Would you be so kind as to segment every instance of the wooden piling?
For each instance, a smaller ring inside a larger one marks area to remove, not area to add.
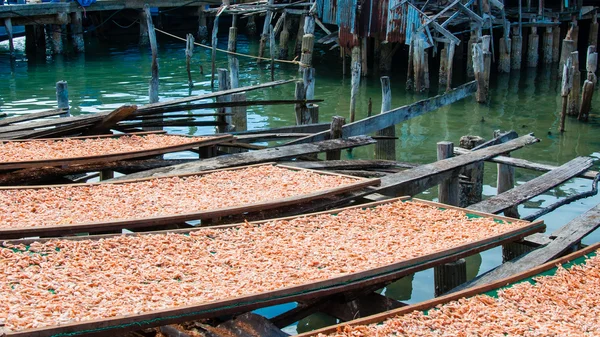
[[[206,5],[202,2],[198,8],[197,7],[198,25],[197,38],[202,44],[206,44],[206,43],[208,39],[208,32],[206,15],[204,10],[205,6]]]
[[[438,297],[444,294],[467,281],[467,272],[465,259],[459,259],[457,261],[434,267],[434,283],[435,289],[434,293],[436,297]]]
[[[306,92],[305,97],[308,100],[314,99],[315,83],[315,69],[313,68],[305,68],[302,73],[302,77],[305,91]]]
[[[571,37],[575,44],[576,49],[577,49],[579,38],[578,40],[579,33],[579,29],[577,17],[576,15],[573,15],[571,23]]]
[[[314,34],[305,34],[302,38],[302,50],[300,62],[299,71],[302,71],[302,67],[311,67],[312,63],[312,59],[314,44]]]
[[[453,65],[454,61],[455,49],[456,46],[454,42],[450,42],[448,46],[447,57],[447,71],[446,88],[446,92],[449,92],[452,88]]]
[[[187,34],[186,39],[186,48],[185,52],[186,56],[186,68],[188,76],[188,84],[189,88],[193,88],[193,82],[191,72],[191,59],[193,55],[194,45],[194,38],[192,34]]]
[[[539,36],[537,33],[537,27],[533,26],[535,27],[531,27],[531,32],[528,39],[527,65],[529,67],[537,67],[539,58],[539,51],[538,53],[539,45]]]
[[[232,124],[231,108],[217,108],[217,113],[221,115],[217,117],[218,121],[222,123],[227,123],[227,125],[220,124],[217,128],[217,132],[220,133],[229,132]],[[222,91],[231,89],[231,85],[230,80],[229,73],[227,69],[220,68],[218,71],[218,90]],[[231,102],[231,95],[226,95],[217,97],[217,102]]]
[[[474,78],[475,75],[473,65],[473,59],[469,56],[473,55],[473,45],[477,43],[481,35],[481,27],[479,26],[471,25],[470,40],[469,38],[468,45],[468,53],[469,57],[467,59],[467,78]]]
[[[233,26],[229,28],[228,43],[228,51],[232,52],[236,52],[237,48],[237,27]]]
[[[484,162],[480,162],[461,169],[460,175],[465,176],[467,180],[459,179],[459,187],[460,191],[459,196],[459,207],[466,207],[482,201],[484,165]],[[462,148],[470,150],[486,142],[483,137],[466,135],[461,137],[459,145]]]
[[[534,251],[535,247],[530,246],[517,242],[507,243],[502,246],[502,259],[503,263],[510,261],[522,255]]]
[[[476,99],[478,103],[485,103],[487,100],[487,96],[488,88],[485,79],[484,69],[485,67],[484,54],[480,43],[477,43],[472,46],[473,55],[472,58],[472,63],[474,71],[475,78],[477,85]]]
[[[299,20],[298,29],[296,34],[295,41],[294,55],[295,55],[299,58],[301,57],[302,51],[302,38],[305,33],[304,32],[304,27],[305,19],[306,15],[304,14],[300,16]]]
[[[597,18],[597,11],[594,11],[590,25],[588,43],[588,45],[597,47],[598,40],[599,26]]]
[[[565,131],[565,121],[567,113],[568,107],[568,97],[571,91],[573,78],[572,73],[572,59],[573,58],[569,57],[563,66],[561,88],[562,106],[560,118],[559,129],[561,133]]]
[[[248,18],[246,26],[246,34],[249,36],[255,36],[257,32],[256,24],[255,21],[255,17],[251,15]]]
[[[572,86],[571,91],[568,98],[569,102],[567,111],[567,115],[576,116],[579,114],[580,107],[581,81],[581,73],[579,69],[579,55],[578,51],[571,52],[572,58],[572,65],[571,69],[572,73]]]
[[[338,139],[343,137],[343,132],[342,128],[345,123],[345,118],[340,116],[333,116],[330,130],[329,139]],[[341,160],[341,150],[334,150],[326,152],[326,160]]]
[[[546,27],[543,38],[543,62],[546,64],[551,64],[553,61],[553,35],[554,37],[553,31],[553,27]]]
[[[306,103],[302,102],[303,103],[296,103],[295,108],[296,124],[299,125],[308,124],[309,120],[310,120],[310,116],[306,107]],[[295,100],[302,101],[306,101],[306,92],[303,81],[297,81],[295,88]]]
[[[147,25],[147,29],[152,53],[151,76],[149,91],[149,103],[153,103],[158,102],[159,98],[158,96],[159,88],[159,67],[157,59],[158,50],[156,38],[156,35],[153,24],[149,6],[146,3],[143,8],[145,16],[145,21]]]
[[[307,107],[308,113],[310,116],[310,124],[317,124],[319,121],[319,105],[317,104],[307,104]]]
[[[406,90],[410,91],[414,90],[414,51],[415,40],[417,39],[412,38],[409,44],[408,61],[407,73]]]
[[[399,46],[394,46],[393,43],[388,42],[386,43],[381,43],[379,50],[380,55],[379,58],[379,71],[384,74],[389,74],[392,70],[392,65],[393,57]]]
[[[60,115],[61,117],[65,117],[69,116],[70,112],[69,111],[70,107],[69,104],[68,85],[66,81],[58,81],[56,84],[56,88],[57,108],[59,109],[63,109],[67,111],[65,113]]]
[[[352,50],[351,73],[351,85],[350,108],[350,121],[351,123],[355,121],[356,107],[356,99],[358,94],[358,90],[360,85],[361,69],[361,63],[360,59],[361,55],[359,46],[355,46]]]
[[[142,10],[139,15],[139,45],[142,46],[146,46],[150,44],[147,21],[145,12]]]
[[[392,160],[396,160],[395,137],[395,126],[393,125],[376,132],[377,136],[389,137],[389,139],[379,139],[375,145],[375,159]],[[387,76],[380,77],[382,92],[382,98],[381,113],[384,113],[392,109],[392,105],[391,101],[392,97],[391,92],[390,78]]]
[[[272,10],[268,9],[266,13],[265,20],[263,25],[263,29],[261,34],[259,48],[258,56],[262,58],[263,56],[264,58],[264,53],[266,46],[267,40],[269,37],[270,28],[273,15],[273,14]],[[268,0],[268,4],[269,6],[273,6],[274,2],[274,0]],[[256,61],[260,63],[260,60]]]
[[[211,88],[214,88],[214,83],[216,71],[216,50],[218,42],[218,27],[219,17],[218,13],[214,18],[212,34],[211,39],[211,48],[212,46],[211,55]]]
[[[231,87],[232,89],[240,87],[239,86],[239,63],[238,58],[234,57],[230,60],[229,65],[230,69],[230,79]]]
[[[444,47],[441,50],[439,54],[440,59],[439,74],[439,86],[440,90],[445,89],[447,82],[448,60],[448,53],[449,43],[444,43]]]
[[[497,194],[503,193],[513,188],[515,184],[514,166],[502,164],[497,164]],[[517,218],[521,218],[520,217],[517,206],[513,206],[506,209],[504,211],[505,216]],[[493,138],[499,137],[501,135],[500,131],[494,131]],[[510,153],[507,153],[503,155],[510,158]]]
[[[556,63],[560,61],[560,52],[561,42],[560,38],[561,34],[561,29],[560,25],[553,27],[553,36],[552,57],[552,63]],[[561,72],[560,70],[559,73]]]
[[[232,131],[238,132],[247,130],[247,107],[243,105],[239,106],[231,107],[232,117],[231,115]],[[246,92],[241,92],[243,93],[231,94],[231,102],[243,102],[247,100]]]
[[[364,77],[368,76],[369,72],[367,59],[368,55],[368,38],[362,38],[360,39],[361,49],[360,47],[361,53],[361,76]]]
[[[9,46],[10,56],[14,58],[15,56],[15,52],[13,38],[13,33],[12,20],[10,17],[4,19],[4,24],[9,43]]]
[[[576,47],[574,42],[571,38],[568,32],[567,35],[565,39],[563,40],[559,65],[559,76],[562,76],[563,70],[563,68],[567,60],[567,59],[571,57],[571,53],[576,50]]]
[[[597,70],[598,54],[596,51],[596,46],[590,45],[588,48],[586,63],[587,77],[584,83],[582,91],[582,96],[578,118],[578,120],[587,121],[589,116],[594,90],[597,83],[597,78],[595,74],[596,70]]]
[[[414,90],[417,92],[424,92],[429,89],[428,66],[428,60],[427,53],[425,50],[425,43],[423,39],[415,39],[413,49],[414,53],[413,55],[414,77]]]
[[[459,186],[458,175],[447,179],[440,184],[438,190],[438,201],[449,205],[458,206],[459,204]],[[442,160],[450,158],[454,156],[454,143],[447,141],[442,141],[437,143],[437,160]]]
[[[511,70],[520,70],[522,63],[522,55],[523,39],[519,32],[518,27],[515,29],[513,29],[513,34],[511,40]]]
[[[52,50],[53,54],[62,54],[64,49],[63,42],[63,36],[62,25],[54,24],[50,25],[52,30]]]
[[[72,40],[73,42],[74,50],[79,53],[85,52],[85,43],[83,33],[82,12],[78,11],[74,11],[76,12],[71,13]]]
[[[279,38],[279,59],[283,59],[284,60],[288,58],[289,46],[289,36],[290,38],[289,29],[290,29],[292,20],[289,19],[291,18],[286,17],[284,21],[283,27]]]
[[[499,40],[499,55],[498,68],[498,72],[503,73],[510,73],[511,67],[511,59],[512,39],[508,37],[509,33],[507,29],[505,32],[505,36]]]
[[[274,63],[276,50],[275,47],[275,36],[274,29],[273,25],[270,25],[269,37],[269,41],[270,61],[270,65],[271,81],[272,81],[276,80],[274,79],[275,61]]]
[[[36,43],[35,30],[36,26],[32,25],[26,25],[25,28],[25,48],[26,54],[31,55],[35,53],[36,53],[37,49]]]

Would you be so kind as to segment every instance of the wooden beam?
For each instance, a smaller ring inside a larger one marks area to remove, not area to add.
[[[293,158],[300,156],[334,150],[350,148],[367,145],[374,144],[375,140],[367,136],[358,136],[345,139],[330,140],[308,144],[301,144],[290,146],[286,146],[271,148],[250,152],[231,154],[180,165],[146,171],[113,179],[114,180],[132,179],[198,172],[223,168],[255,164]]]
[[[447,93],[430,98],[422,100],[412,104],[404,106],[351,123],[344,125],[343,130],[344,137],[348,137],[368,134],[402,122],[407,120],[438,109],[443,106],[448,105],[471,95],[476,91],[476,83],[473,81],[458,87]],[[307,143],[326,139],[330,131],[325,131],[313,135],[290,142],[287,144],[294,144]]]
[[[33,113],[26,113],[26,114],[13,117],[3,118],[5,119],[0,120],[0,126],[4,126],[17,123],[34,120],[36,119],[54,116],[60,115],[65,113],[69,110],[63,109],[55,109],[41,112]]]
[[[578,157],[565,164],[541,176],[531,180],[524,184],[474,205],[469,206],[468,209],[490,213],[498,213],[510,207],[515,206],[547,191],[584,172],[592,166],[592,159],[588,157]]]

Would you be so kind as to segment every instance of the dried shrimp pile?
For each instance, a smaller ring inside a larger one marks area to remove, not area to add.
[[[29,247],[5,244],[0,250],[0,319],[13,331],[145,312],[213,301],[274,290],[354,273],[451,248],[522,227],[525,222],[498,223],[489,218],[467,218],[463,212],[452,210],[443,211],[431,206],[412,202],[394,202],[371,209],[349,209],[334,215],[324,214],[269,222],[259,225],[246,224],[233,228],[202,228],[188,234],[161,234],[130,236],[120,236],[93,241],[52,240],[44,243],[33,243]]]
[[[208,137],[187,137],[171,135],[151,134],[141,136],[136,135],[111,138],[64,139],[58,140],[33,140],[25,142],[10,142],[0,143],[0,162],[18,162],[40,160],[46,160],[81,157],[87,157],[146,150],[179,145],[196,142],[200,141]]]
[[[268,165],[235,170],[220,171],[197,176],[162,178],[130,183],[86,185],[36,189],[18,189],[0,190],[0,228],[33,227],[95,222],[187,213],[275,200],[329,189],[358,182],[353,178],[321,174],[311,171],[300,171]]]
[[[427,315],[419,311],[386,320],[383,324],[376,325],[345,327],[330,336],[340,337],[373,336],[600,336],[600,325],[597,320],[600,313],[600,254],[588,259],[585,265],[579,265],[566,269],[559,267],[555,276],[543,276],[535,278],[535,284],[524,282],[498,292],[498,298],[482,295],[451,302],[428,311]]]

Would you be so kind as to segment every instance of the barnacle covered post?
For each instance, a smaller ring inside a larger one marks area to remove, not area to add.
[[[576,50],[576,44],[572,37],[571,33],[573,32],[570,29],[565,38],[562,42],[562,47],[560,56],[559,69],[559,77],[562,76],[563,72],[563,68],[567,60],[571,57],[571,53]]]
[[[569,100],[568,105],[567,114],[573,116],[577,116],[579,113],[580,102],[581,96],[581,73],[579,69],[579,51],[575,51],[571,53],[572,64],[571,71],[573,77],[571,90],[568,98]]]
[[[207,43],[208,37],[208,32],[206,16],[204,9],[206,5],[207,4],[201,3],[200,2],[200,6],[197,8],[198,20],[198,26],[197,37],[199,41],[203,44]]]
[[[592,20],[590,26],[589,34],[588,45],[597,47],[598,39],[599,28],[599,24],[597,18],[597,12],[595,9],[592,16]]]
[[[513,30],[511,42],[511,70],[520,70],[522,63],[522,55],[523,39],[518,27],[514,27]]]
[[[559,25],[557,18],[554,22],[558,23],[553,29],[553,36],[552,57],[552,63],[556,63],[560,61],[560,55],[561,42],[560,38],[561,34],[561,28],[560,23]],[[562,71],[559,71],[559,75],[560,73]]]
[[[72,39],[74,48],[76,52],[81,53],[85,52],[85,46],[83,34],[82,15],[82,11],[76,11],[70,14],[71,19]]]
[[[444,47],[441,49],[440,54],[440,60],[439,73],[438,71],[439,77],[439,87],[441,91],[447,84],[448,53],[449,43],[444,43]]]
[[[538,63],[539,56],[538,52],[539,44],[539,36],[537,33],[537,27],[531,27],[531,32],[529,36],[528,42],[527,57],[527,67],[537,67]]]
[[[510,73],[511,67],[511,55],[512,41],[510,37],[510,27],[509,29],[510,23],[507,21],[505,21],[503,26],[504,28],[504,36],[500,38],[499,43],[499,53],[498,72],[505,73]]]
[[[589,116],[595,86],[597,82],[597,78],[595,74],[597,67],[598,58],[598,54],[596,51],[596,46],[590,45],[588,48],[586,66],[587,73],[587,77],[584,83],[582,93],[582,97],[580,109],[578,117],[579,120],[587,121]]]

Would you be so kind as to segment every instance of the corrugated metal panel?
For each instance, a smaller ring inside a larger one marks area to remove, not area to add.
[[[386,35],[385,39],[389,42],[397,42],[401,43],[408,40],[408,36],[407,27],[411,27],[406,23],[410,22],[406,14],[408,5],[405,3],[400,6],[401,0],[389,0],[388,7],[381,11],[386,13],[386,26],[381,28],[385,28]]]
[[[333,24],[338,25],[337,18],[337,0],[317,0],[317,12],[319,17],[323,23],[329,24]]]
[[[357,34],[356,20],[357,4],[357,0],[337,0],[337,23],[340,28],[344,27],[349,28],[349,33]]]

